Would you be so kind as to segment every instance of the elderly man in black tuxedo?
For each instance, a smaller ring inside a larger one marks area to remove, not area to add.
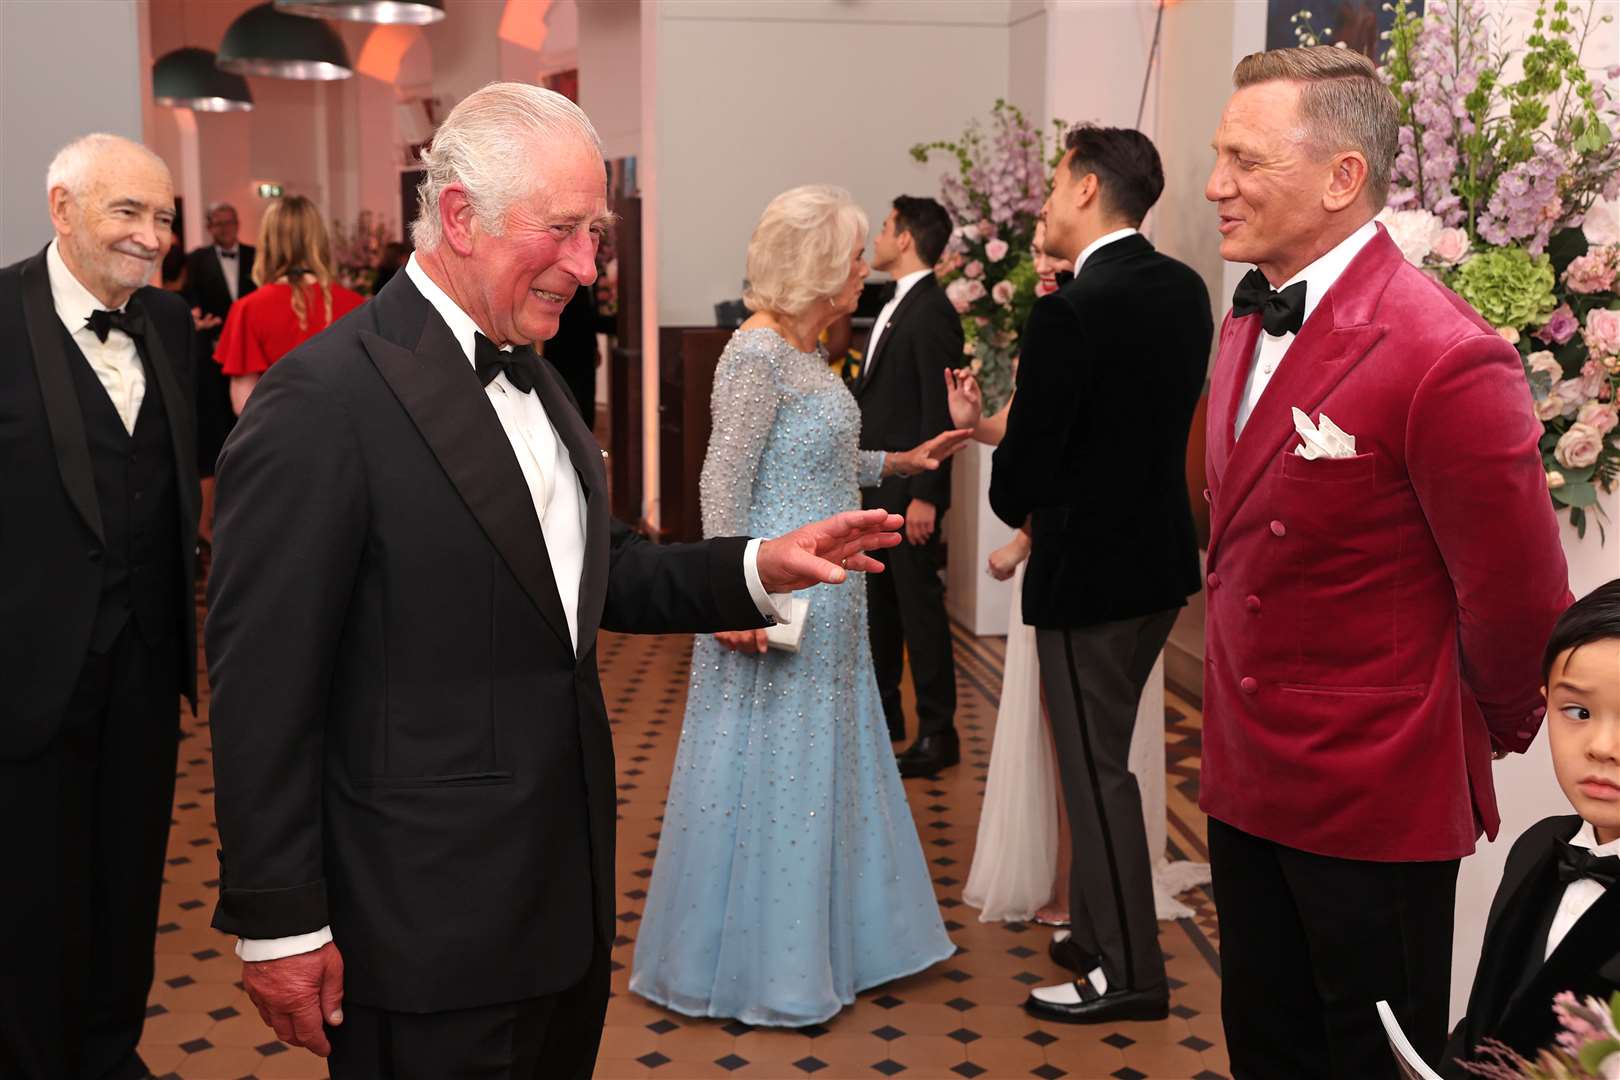
[[[615,766],[596,660],[597,631],[702,632],[765,626],[780,594],[882,567],[865,552],[898,543],[899,516],[856,510],[766,542],[742,537],[661,548],[610,521],[604,461],[561,379],[532,349],[553,334],[571,294],[594,281],[597,243],[609,219],[601,148],[587,117],[563,97],[528,84],[492,83],[451,111],[426,154],[414,257],[373,301],[274,365],[221,455],[219,519],[208,631],[223,881],[214,926],[240,937],[244,987],[281,1039],[328,1055],[334,1077],[456,1076],[589,1077],[607,1004],[614,911]]]
[[[136,143],[110,135],[88,135],[66,146],[50,165],[46,183],[55,238],[42,252],[0,271],[0,535],[0,748],[0,836],[10,868],[0,892],[0,1076],[34,1078],[148,1076],[136,1052],[145,1017],[174,782],[180,695],[195,698],[196,667],[192,567],[199,499],[192,426],[192,321],[180,297],[147,285],[169,243],[175,214],[171,175],[160,158]]]

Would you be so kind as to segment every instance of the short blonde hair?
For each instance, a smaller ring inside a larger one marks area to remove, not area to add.
[[[1387,198],[1393,166],[1398,150],[1399,118],[1397,103],[1369,58],[1353,50],[1324,46],[1277,49],[1248,55],[1235,68],[1233,80],[1236,89],[1273,81],[1290,81],[1302,84],[1297,111],[1315,151],[1324,157],[1347,149],[1361,152],[1368,165],[1367,196],[1373,206],[1382,208]]]
[[[817,301],[837,295],[849,278],[851,253],[856,243],[864,243],[869,220],[847,190],[829,185],[807,185],[788,190],[770,201],[752,234],[747,253],[747,285],[742,299],[750,311],[799,315]]]

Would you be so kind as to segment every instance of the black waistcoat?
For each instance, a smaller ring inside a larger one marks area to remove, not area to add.
[[[140,358],[146,374],[146,388],[133,433],[127,431],[107,392],[76,344],[69,340],[67,354],[84,421],[105,538],[101,600],[91,640],[92,652],[105,652],[131,617],[142,637],[150,643],[181,633],[180,513],[172,439],[159,385],[144,355]]]

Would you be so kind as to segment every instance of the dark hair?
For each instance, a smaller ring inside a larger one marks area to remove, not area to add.
[[[1598,640],[1620,637],[1620,577],[1599,587],[1567,608],[1555,624],[1545,650],[1542,663],[1543,681],[1547,680],[1558,656],[1567,651]]]
[[[911,234],[919,258],[925,265],[932,266],[937,263],[944,251],[953,229],[952,220],[941,204],[932,198],[901,195],[894,200],[893,207],[896,212],[896,234],[904,232]]]
[[[1152,141],[1137,130],[1096,126],[1087,124],[1071,129],[1065,139],[1066,149],[1074,152],[1070,162],[1071,175],[1078,180],[1090,173],[1098,178],[1103,209],[1112,215],[1138,227],[1164,190],[1164,176],[1160,157]]]

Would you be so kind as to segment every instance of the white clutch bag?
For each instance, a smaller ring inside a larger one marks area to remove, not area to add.
[[[766,628],[768,647],[791,653],[798,653],[806,625],[809,602],[808,598],[795,595],[785,601],[791,616],[790,622],[776,624]]]

